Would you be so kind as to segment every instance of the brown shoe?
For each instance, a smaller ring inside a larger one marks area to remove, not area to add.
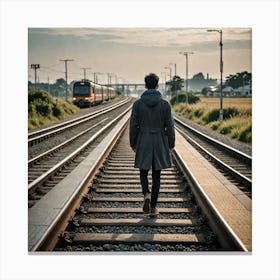
[[[159,215],[159,212],[157,208],[155,208],[151,207],[150,216],[151,217],[155,217]]]
[[[146,193],[144,197],[144,201],[143,210],[144,214],[149,214],[150,212],[150,207],[151,195],[150,193]]]

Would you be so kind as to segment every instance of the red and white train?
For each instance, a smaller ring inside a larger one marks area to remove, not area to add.
[[[74,83],[73,88],[73,103],[79,107],[89,107],[102,102],[113,98],[117,95],[117,91],[110,87],[99,85],[87,80],[82,80]]]

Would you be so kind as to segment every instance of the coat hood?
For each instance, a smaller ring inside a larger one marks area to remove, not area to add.
[[[162,100],[161,95],[160,91],[159,91],[155,89],[147,89],[141,96],[141,101],[149,107],[154,107]]]

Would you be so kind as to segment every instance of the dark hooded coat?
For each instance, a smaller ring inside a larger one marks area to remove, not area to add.
[[[136,101],[133,105],[130,122],[130,146],[136,150],[135,161],[135,167],[140,169],[149,170],[152,166],[153,161],[154,163],[154,169],[159,170],[171,167],[171,162],[169,149],[175,147],[175,137],[173,117],[172,117],[170,104],[162,98],[161,93],[157,90],[149,89],[144,92],[139,100]]]

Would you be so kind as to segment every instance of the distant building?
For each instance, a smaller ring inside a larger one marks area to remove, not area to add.
[[[223,91],[223,96],[228,97],[240,96],[245,97],[251,97],[252,95],[251,85],[245,85],[244,87],[240,87],[236,89],[233,88],[229,86],[223,88],[222,93]],[[220,95],[220,87],[219,85],[214,87],[215,86],[206,87],[202,89],[201,94],[208,97],[219,97]]]
[[[213,86],[206,86],[208,87],[204,87],[201,91],[201,94],[204,96],[214,96],[215,92],[217,91],[217,87]]]
[[[232,87],[228,86],[222,89],[223,95],[224,96],[234,96],[234,91]]]
[[[201,72],[199,73],[194,75],[192,79],[188,79],[188,87],[189,91],[194,92],[201,92],[203,88],[213,86],[217,86],[217,79],[215,79],[209,78],[209,74],[207,72],[207,78],[205,79],[203,74]],[[185,85],[185,79],[183,85],[184,85],[183,90],[186,90]]]
[[[236,94],[237,95],[241,96],[250,97],[252,96],[252,92],[251,85],[245,85],[243,86],[238,88],[234,90]]]

